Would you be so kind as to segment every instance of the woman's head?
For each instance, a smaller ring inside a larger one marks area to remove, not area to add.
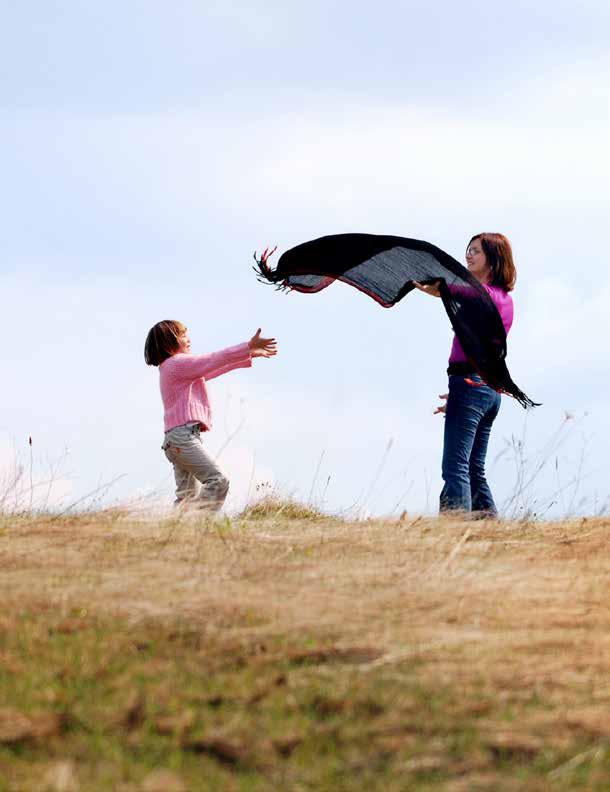
[[[144,352],[145,362],[149,365],[158,366],[171,356],[180,352],[188,352],[190,348],[190,341],[187,334],[187,329],[181,322],[173,320],[163,320],[152,327],[147,335]]]
[[[472,237],[466,251],[466,260],[469,271],[482,282],[510,291],[514,288],[516,280],[516,269],[514,264],[511,246],[509,241],[504,235],[497,233],[481,233]]]

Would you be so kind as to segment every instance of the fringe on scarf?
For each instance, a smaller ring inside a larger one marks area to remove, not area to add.
[[[286,292],[290,291],[290,287],[287,282],[287,280],[282,281],[282,277],[276,275],[276,273],[267,263],[264,254],[259,258],[255,250],[253,257],[256,264],[252,268],[256,275],[258,282],[268,285],[274,285],[278,291],[282,291]]]

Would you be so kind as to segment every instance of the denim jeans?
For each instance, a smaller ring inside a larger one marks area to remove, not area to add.
[[[482,382],[478,374],[468,377],[452,375],[449,379],[449,394],[445,413],[444,444],[442,467],[444,486],[440,496],[440,511],[459,510],[470,511],[495,516],[497,511],[485,474],[485,461],[491,428],[500,408],[501,396],[494,390]]]

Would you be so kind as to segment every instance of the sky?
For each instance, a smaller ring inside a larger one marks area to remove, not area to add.
[[[610,5],[599,2],[388,2],[194,2],[22,2],[4,11],[0,37],[0,231],[4,385],[0,403],[0,501],[6,507],[92,508],[113,504],[170,504],[172,472],[162,453],[162,411],[156,370],[143,364],[143,344],[148,329],[161,318],[177,318],[189,326],[194,352],[213,351],[248,339],[259,326],[279,340],[280,355],[210,382],[215,428],[204,440],[232,482],[228,512],[269,491],[301,499],[335,513],[357,516],[435,512],[439,498],[443,419],[432,412],[444,392],[451,328],[439,302],[415,292],[389,311],[341,283],[315,295],[283,294],[258,283],[251,269],[253,251],[277,243],[279,252],[323,234],[351,231],[394,234],[429,240],[461,260],[471,235],[489,229],[509,236],[518,269],[514,325],[509,337],[508,365],[518,385],[543,406],[528,413],[506,397],[492,435],[488,459],[489,480],[504,515],[605,514],[610,507],[606,455],[610,434],[607,406],[610,278],[606,240],[609,203]]]

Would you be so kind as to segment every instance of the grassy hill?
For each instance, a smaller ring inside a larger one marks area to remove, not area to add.
[[[57,517],[51,515],[0,517],[1,588],[0,653],[0,790],[178,792],[186,790],[384,790],[452,790],[608,790],[610,786],[610,519],[543,524],[418,518],[350,523],[286,504],[257,508],[231,521],[184,515],[162,520],[114,512]]]

